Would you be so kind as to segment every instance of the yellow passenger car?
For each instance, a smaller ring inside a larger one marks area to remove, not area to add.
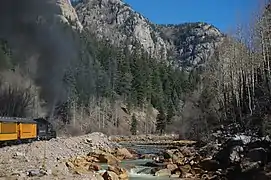
[[[37,137],[37,126],[36,122],[32,121],[22,122],[23,121],[19,122],[19,128],[18,126],[19,132],[19,138],[22,139],[33,139]]]
[[[37,136],[37,122],[35,121],[23,118],[5,117],[0,117],[0,143],[2,142],[22,140],[26,140],[35,139]]]
[[[1,117],[0,120],[0,141],[4,141],[17,140],[18,138],[18,127],[17,122],[12,120],[13,119],[5,118]]]

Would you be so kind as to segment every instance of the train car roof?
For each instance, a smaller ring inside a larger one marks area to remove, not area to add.
[[[36,125],[37,122],[31,119],[24,118],[12,117],[0,117],[0,122],[15,122],[30,123],[35,123]]]
[[[35,121],[45,123],[49,123],[49,121],[43,118],[34,118],[36,119],[32,119]]]

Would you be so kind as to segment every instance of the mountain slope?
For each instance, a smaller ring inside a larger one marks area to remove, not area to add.
[[[165,122],[171,122],[174,116],[181,108],[184,97],[188,92],[192,92],[199,80],[198,75],[190,75],[181,69],[191,69],[204,62],[212,49],[212,45],[221,41],[223,35],[215,28],[203,23],[192,23],[180,25],[155,25],[121,1],[117,0],[86,0],[76,4],[76,12],[67,0],[30,0],[26,3],[18,0],[1,1],[0,12],[0,39],[6,41],[12,52],[10,58],[14,64],[13,68],[8,66],[5,70],[12,74],[15,66],[23,72],[17,76],[29,76],[35,86],[39,87],[38,94],[46,110],[46,115],[60,120],[60,124],[65,123],[61,127],[71,126],[81,132],[87,132],[95,130],[118,133],[129,133],[130,119],[134,114],[137,119],[139,132],[155,132],[157,124],[163,129]],[[12,110],[5,112],[0,111],[0,115],[22,116],[21,112],[16,112]],[[11,79],[4,79],[0,84],[0,88],[7,82],[12,84]],[[6,92],[0,89],[0,97]],[[9,104],[19,106],[13,100]],[[29,107],[33,108],[33,104],[29,102]],[[169,62],[176,66],[168,66]],[[40,116],[37,113],[30,116]],[[0,101],[6,106],[7,102]],[[0,62],[3,60],[0,53]],[[28,92],[26,87],[23,92]],[[1,67],[0,76],[3,68]]]
[[[223,38],[223,34],[216,28],[205,23],[190,23],[178,25],[156,25],[151,22],[140,14],[134,11],[131,7],[120,0],[81,0],[75,7],[77,13],[80,21],[84,27],[94,34],[99,38],[107,38],[109,42],[119,47],[124,46],[128,46],[131,50],[136,42],[140,43],[146,52],[147,51],[153,58],[165,60],[174,59],[173,63],[182,68],[190,68],[196,66],[206,59],[213,51],[213,44],[217,45]]]
[[[8,43],[9,46],[12,50],[12,58],[16,65],[25,70],[41,89],[41,97],[45,100],[48,112],[52,109],[58,101],[64,101],[67,99],[68,93],[66,85],[62,81],[68,68],[71,66],[71,62],[79,58],[80,42],[78,32],[82,30],[82,26],[78,20],[77,16],[72,6],[66,3],[66,0],[48,1],[50,0],[30,0],[26,3],[18,0],[4,0],[0,2],[0,22],[1,26],[0,31],[0,38]]]
[[[17,0],[4,0],[0,2],[0,70],[0,101],[4,108],[0,110],[0,116],[36,117],[39,116],[48,116],[52,118],[57,127],[65,130],[68,127],[69,133],[74,132],[78,128],[80,133],[92,131],[104,131],[107,133],[120,133],[129,134],[130,116],[134,113],[137,118],[139,129],[147,132],[155,128],[155,119],[150,111],[146,117],[144,112],[135,108],[126,110],[119,104],[128,102],[123,100],[120,87],[124,84],[120,79],[127,74],[125,68],[120,69],[126,59],[119,59],[124,55],[106,44],[100,44],[93,39],[89,39],[81,25],[73,8],[66,0],[31,0],[24,2]],[[12,62],[12,66],[3,66],[4,61]],[[33,85],[35,88],[35,94],[29,93]],[[110,58],[109,65],[110,72],[105,65]],[[26,100],[26,107],[21,104],[22,100]],[[131,88],[127,88],[127,93],[131,93]],[[7,46],[11,53],[6,52]],[[32,100],[37,98],[40,103]],[[2,54],[9,57],[4,59]],[[147,126],[145,118],[149,120]],[[18,68],[20,73],[16,73]],[[113,65],[110,64],[112,62],[116,63]],[[19,94],[16,94],[19,88]],[[108,52],[107,56],[104,52]],[[5,76],[3,74],[7,72]]]
[[[220,45],[223,40],[223,36],[219,30],[210,24],[197,22],[195,23],[188,23],[177,25],[159,25],[158,27],[165,42],[165,40],[169,43],[167,47],[169,54],[172,58],[176,60],[175,63],[180,67],[186,68],[190,68],[195,67],[199,65],[204,65],[205,61],[210,57],[211,57],[214,52],[214,48]]]

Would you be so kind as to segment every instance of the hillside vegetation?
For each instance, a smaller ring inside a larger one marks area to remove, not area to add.
[[[199,138],[208,137],[209,131],[223,124],[236,123],[240,125],[239,131],[251,129],[258,133],[269,133],[270,70],[270,40],[268,30],[270,26],[270,6],[266,6],[263,14],[257,19],[256,23],[250,26],[248,35],[240,28],[237,34],[238,39],[223,34],[213,26],[202,22],[177,25],[156,25],[150,22],[121,1],[90,1],[86,0],[75,4],[74,8],[62,0],[53,2],[45,0],[30,0],[26,3],[2,0],[0,6],[0,36],[1,40],[0,57],[1,78],[0,87],[0,116],[12,116],[27,117],[48,116],[59,131],[71,134],[86,133],[94,131],[102,131],[109,134],[124,134],[177,132],[188,138]],[[16,10],[11,14],[9,10],[20,6],[22,7]],[[102,17],[101,12],[108,15]]]

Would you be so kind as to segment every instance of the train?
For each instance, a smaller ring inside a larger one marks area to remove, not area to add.
[[[29,118],[7,117],[0,117],[0,147],[7,145],[12,145],[26,143],[42,140],[49,140],[53,138],[56,138],[56,132],[51,123],[44,118],[37,118],[33,119]]]

